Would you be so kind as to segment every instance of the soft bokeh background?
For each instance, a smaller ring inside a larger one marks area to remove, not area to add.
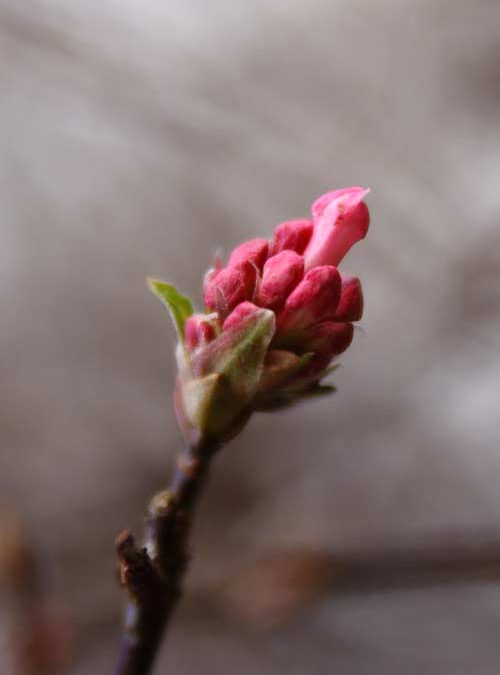
[[[245,433],[221,454],[197,524],[187,598],[177,615],[157,672],[268,674],[292,673],[488,675],[498,672],[500,588],[492,583],[336,598],[329,593],[305,613],[271,630],[255,630],[217,607],[211,590],[274,549],[309,546],[333,550],[419,541],[445,533],[500,532],[498,421],[500,366],[500,4],[494,0],[271,0],[193,0],[0,0],[0,125],[1,461],[1,503],[24,518],[43,557],[51,594],[73,614],[79,637],[71,675],[111,672],[123,598],[114,578],[113,537],[125,525],[139,531],[147,498],[165,484],[180,439],[171,409],[174,330],[143,282],[148,273],[165,277],[198,298],[201,278],[218,246],[227,251],[243,238],[265,235],[282,219],[306,215],[311,201],[325,190],[349,184],[371,185],[372,230],[342,267],[362,277],[367,302],[363,326],[335,379],[338,395],[281,415],[255,416]],[[0,656],[0,673],[11,674],[5,649]]]

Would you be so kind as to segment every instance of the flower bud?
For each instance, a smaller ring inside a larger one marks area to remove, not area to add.
[[[299,219],[284,222],[276,227],[272,244],[271,243],[270,254],[272,256],[284,250],[292,250],[299,254],[303,253],[311,238],[313,231],[313,221],[304,219]]]
[[[223,331],[227,330],[231,328],[235,328],[239,324],[247,317],[255,312],[259,311],[259,307],[249,301],[245,301],[236,306],[235,308],[231,313],[226,319],[223,325]]]
[[[268,259],[264,266],[262,279],[257,292],[256,300],[259,305],[277,311],[283,306],[288,296],[302,279],[304,274],[304,261],[302,257],[293,251],[289,250],[285,250]]]
[[[314,326],[309,330],[300,347],[307,352],[315,352],[307,364],[303,372],[306,379],[321,375],[329,365],[332,359],[345,351],[351,344],[353,337],[353,325],[349,323],[327,321]]]
[[[301,219],[282,222],[275,230],[271,244],[263,238],[249,240],[233,249],[225,268],[217,258],[205,277],[203,294],[207,314],[194,314],[192,302],[169,283],[158,279],[149,279],[149,286],[168,310],[174,322],[179,340],[176,351],[178,370],[176,393],[176,409],[178,421],[189,444],[198,449],[213,448],[237,433],[253,411],[274,409],[288,405],[303,396],[327,393],[331,388],[319,386],[332,358],[346,350],[353,337],[353,321],[360,319],[363,311],[363,294],[358,277],[341,276],[335,267],[354,243],[365,236],[369,225],[369,214],[363,200],[368,191],[358,186],[327,193],[315,201],[312,207],[312,220]]]
[[[282,311],[278,316],[277,323],[277,337],[276,341],[280,346],[289,344],[300,339],[305,330],[314,324],[334,317],[340,296],[341,278],[335,267],[329,266],[322,266],[310,270],[288,298]]]
[[[362,199],[370,190],[358,187],[353,187],[327,193],[314,202],[312,209],[314,221],[314,230],[310,241],[304,253],[306,270],[321,265],[332,265],[337,266],[348,251],[356,242],[365,237],[369,226],[369,211]]]
[[[235,248],[229,257],[228,266],[234,266],[243,263],[249,262],[257,266],[261,271],[268,254],[269,245],[267,239],[257,238],[243,243]]]
[[[353,334],[353,327],[352,323],[327,321],[317,324],[310,328],[301,343],[301,347],[307,352],[316,352],[330,360],[333,356],[338,355],[345,351],[352,342]]]
[[[253,299],[257,275],[257,270],[254,264],[249,261],[232,266],[226,267],[208,279],[205,285],[204,294],[204,300],[207,307],[213,311],[217,311],[223,320],[239,303]]]
[[[201,314],[192,314],[186,321],[184,325],[184,337],[186,348],[191,352],[199,346],[207,343],[214,339],[216,333],[215,328],[211,320],[213,316]]]
[[[361,319],[363,311],[363,294],[360,279],[354,276],[342,276],[341,292],[339,304],[336,311],[335,319],[339,321],[357,321]]]

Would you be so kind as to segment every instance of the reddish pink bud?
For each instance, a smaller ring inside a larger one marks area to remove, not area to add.
[[[249,315],[259,311],[259,307],[249,301],[245,301],[236,306],[229,316],[225,319],[223,326],[223,330],[226,330],[230,328],[233,328],[239,324]]]
[[[313,231],[313,222],[309,220],[301,219],[283,222],[276,227],[272,244],[270,250],[270,255],[275,255],[284,250],[293,250],[299,254],[303,253],[311,238]]]
[[[329,360],[334,356],[340,354],[346,350],[352,342],[353,334],[353,325],[350,323],[326,321],[318,324],[312,327],[307,331],[307,335],[301,343],[301,346],[305,352],[313,351],[318,353],[318,356],[323,356]]]
[[[257,270],[254,264],[247,262],[224,268],[206,281],[204,292],[204,300],[207,307],[214,311],[218,312],[221,318],[225,318],[237,305],[246,300],[253,298],[257,274]]]
[[[356,242],[365,237],[369,226],[369,211],[362,199],[370,191],[360,187],[353,187],[327,193],[314,202],[312,209],[314,221],[314,230],[310,241],[304,253],[305,263],[305,268],[309,269],[321,265],[337,265]]]
[[[192,351],[200,345],[206,344],[215,338],[215,330],[209,319],[207,321],[207,316],[202,314],[194,314],[187,319],[184,325],[184,336],[186,348],[190,351]]]
[[[310,270],[288,298],[282,311],[278,317],[278,333],[281,338],[287,338],[287,333],[290,338],[298,337],[306,329],[314,324],[334,317],[340,296],[341,278],[335,267],[329,266],[322,266]]]
[[[342,276],[341,294],[339,304],[336,311],[335,319],[341,321],[357,321],[361,319],[363,311],[363,296],[361,284],[359,278],[352,276]]]
[[[249,262],[254,264],[261,270],[267,258],[269,246],[268,241],[264,239],[257,238],[252,240],[247,241],[236,247],[232,252],[229,258],[228,266],[234,266],[242,263]]]
[[[259,305],[276,311],[282,307],[286,299],[293,290],[302,279],[304,274],[304,261],[302,257],[293,251],[289,250],[285,250],[268,259],[264,266],[262,279],[256,297]]]
[[[208,305],[207,300],[207,295],[210,294],[210,288],[213,282],[218,275],[222,271],[222,267],[216,266],[209,269],[206,273],[204,277],[203,284],[203,294],[205,305],[209,306]]]

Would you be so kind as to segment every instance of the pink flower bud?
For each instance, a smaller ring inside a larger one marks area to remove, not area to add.
[[[234,310],[231,313],[226,319],[223,325],[223,330],[236,327],[239,324],[248,316],[254,313],[259,311],[259,307],[252,303],[247,301],[245,301],[236,306]]]
[[[369,211],[362,199],[370,191],[360,187],[353,187],[327,193],[314,202],[312,209],[314,221],[314,230],[310,241],[304,253],[306,270],[321,265],[337,265],[356,242],[365,237],[369,226]]]
[[[310,240],[313,232],[313,225],[312,221],[303,219],[298,219],[284,222],[276,227],[272,244],[270,250],[270,256],[275,255],[284,250],[292,250],[299,254],[302,254]]]
[[[255,264],[261,271],[268,254],[269,245],[266,239],[257,238],[243,243],[235,248],[229,257],[228,266],[234,266],[242,263],[249,262]]]
[[[353,326],[351,323],[326,321],[318,324],[310,328],[300,345],[305,352],[317,352],[319,356],[323,356],[329,360],[334,356],[340,354],[346,350],[352,342],[353,334]]]
[[[288,298],[282,311],[278,316],[277,323],[277,330],[280,340],[296,339],[310,326],[321,321],[333,318],[340,298],[341,278],[335,267],[329,266],[322,266],[310,270]]]
[[[209,319],[207,321],[207,316],[202,314],[194,314],[187,319],[184,325],[184,334],[185,344],[188,351],[192,351],[200,345],[206,344],[215,338],[215,330]]]
[[[302,257],[293,251],[289,250],[285,250],[268,259],[264,266],[262,279],[256,297],[256,301],[260,306],[272,309],[276,311],[282,307],[287,297],[302,279],[304,274],[304,261]]]
[[[207,307],[214,311],[217,311],[222,319],[223,319],[240,303],[253,298],[257,275],[257,270],[254,264],[247,262],[227,267],[223,269],[207,280],[204,291],[204,300]]]
[[[363,311],[363,296],[361,284],[359,278],[352,276],[342,276],[341,294],[339,304],[336,311],[335,319],[341,321],[357,321],[361,319]]]
[[[203,284],[203,295],[204,301],[206,306],[208,306],[207,297],[210,297],[211,289],[212,284],[217,276],[219,275],[223,268],[218,266],[209,269],[206,273],[204,277]]]

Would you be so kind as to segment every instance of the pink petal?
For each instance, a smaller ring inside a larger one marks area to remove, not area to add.
[[[370,191],[370,189],[357,186],[339,189],[325,193],[313,202],[311,209],[312,214],[314,219],[321,216],[329,205],[342,197],[346,197],[345,207],[348,208],[354,206],[362,200]]]
[[[347,252],[356,242],[365,237],[369,226],[369,211],[362,199],[370,191],[363,188],[355,187],[327,193],[313,203],[314,226],[313,235],[304,253],[306,270],[321,265],[338,265]]]

